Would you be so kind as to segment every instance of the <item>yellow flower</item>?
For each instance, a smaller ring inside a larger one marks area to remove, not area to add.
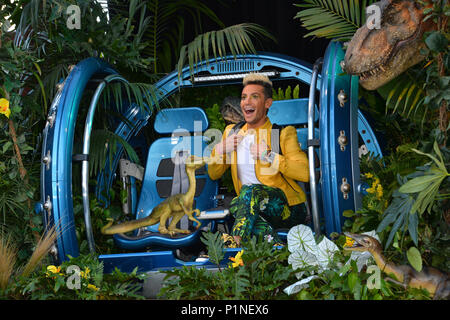
[[[239,230],[241,226],[243,226],[246,220],[245,216],[244,218],[243,218],[238,222],[235,224],[234,228],[237,230]]]
[[[61,266],[57,267],[53,265],[49,265],[48,267],[47,265],[47,269],[46,276],[49,277],[53,277],[51,278],[55,279],[57,274],[62,275],[61,270]]]
[[[87,284],[89,285],[87,287],[92,290],[97,291],[100,289],[95,286],[96,285],[91,284]]]
[[[351,238],[347,237],[346,236],[346,241],[344,245],[344,247],[352,247],[355,241]]]
[[[4,98],[0,98],[0,114],[4,114],[7,118],[9,118],[11,111],[9,107],[9,102],[8,100]]]
[[[245,250],[241,250],[241,251],[237,253],[235,257],[231,257],[229,258],[232,262],[233,260],[232,267],[234,268],[240,266],[244,266],[244,263],[242,259],[242,255],[244,251]]]
[[[370,179],[371,178],[373,177],[373,174],[369,173],[365,173],[364,175],[365,177]]]
[[[378,184],[377,187],[376,192],[377,190],[377,198],[380,199],[382,198],[383,194],[383,188],[381,184]]]
[[[80,273],[81,277],[87,279],[90,273],[90,269],[87,267],[86,267],[85,271],[81,271]]]
[[[53,273],[59,273],[61,271],[61,267],[59,267],[61,266],[57,267],[53,265],[49,265],[47,268],[47,271]]]

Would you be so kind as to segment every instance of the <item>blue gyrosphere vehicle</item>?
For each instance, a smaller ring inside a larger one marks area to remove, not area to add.
[[[80,251],[74,215],[73,183],[81,183],[85,230],[90,251],[96,253],[108,272],[117,267],[127,273],[138,267],[140,272],[150,272],[187,265],[194,266],[212,266],[208,259],[192,259],[188,261],[181,259],[179,253],[182,248],[199,246],[201,233],[204,226],[213,231],[226,226],[231,218],[219,192],[218,182],[210,179],[205,168],[196,171],[197,187],[195,197],[195,207],[201,209],[202,228],[193,228],[192,234],[171,237],[158,233],[157,225],[140,229],[131,235],[117,234],[113,236],[115,245],[120,253],[108,254],[97,252],[91,218],[90,199],[94,194],[101,203],[109,203],[109,189],[119,179],[128,193],[122,211],[134,220],[150,215],[153,208],[166,198],[186,188],[183,166],[174,163],[173,158],[187,154],[209,156],[212,141],[208,120],[202,106],[190,106],[158,109],[151,106],[144,108],[124,98],[117,118],[110,130],[140,150],[141,166],[128,160],[122,147],[117,148],[98,175],[95,190],[89,190],[89,169],[91,136],[96,107],[105,88],[112,83],[128,82],[104,61],[91,57],[78,63],[60,84],[50,109],[44,131],[41,173],[41,200],[36,207],[42,216],[46,227],[56,226],[59,236],[52,251],[57,263],[66,260],[71,256],[78,256]],[[343,211],[359,209],[364,191],[360,178],[359,157],[361,152],[370,152],[375,156],[382,156],[380,146],[368,122],[358,108],[358,78],[345,74],[341,66],[344,55],[340,42],[330,42],[324,56],[312,66],[295,58],[271,53],[263,53],[203,61],[196,65],[192,74],[187,66],[180,75],[175,71],[169,74],[155,84],[157,95],[155,105],[185,88],[212,87],[240,84],[247,73],[258,72],[266,74],[274,83],[285,80],[297,82],[309,88],[304,97],[287,100],[274,101],[268,115],[272,123],[296,126],[301,147],[308,155],[310,163],[310,182],[303,185],[308,196],[307,204],[312,216],[311,226],[316,234],[340,232],[344,222]],[[81,102],[86,100],[85,94],[88,87],[94,93],[89,97],[90,102],[84,122],[84,128],[80,128],[82,145],[74,147],[74,140]],[[142,133],[150,127],[159,136],[148,144]],[[74,180],[73,163],[81,163],[81,182]],[[224,263],[240,249],[230,247],[226,252]],[[192,228],[188,221],[181,220],[185,228]],[[282,237],[287,231],[280,231]]]

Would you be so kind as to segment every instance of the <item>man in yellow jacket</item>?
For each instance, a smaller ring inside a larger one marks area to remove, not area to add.
[[[304,223],[306,218],[305,194],[295,180],[305,182],[309,181],[308,160],[306,154],[301,150],[297,138],[296,129],[292,126],[285,127],[276,135],[272,135],[272,130],[280,130],[273,127],[267,116],[267,112],[272,103],[272,83],[265,75],[253,73],[246,76],[243,81],[243,88],[241,96],[241,108],[244,116],[245,124],[236,132],[229,132],[234,128],[233,124],[226,127],[221,141],[212,150],[208,171],[209,176],[214,180],[219,179],[230,166],[234,186],[237,196],[231,201],[230,210],[235,219],[231,233],[238,245],[243,238],[254,236],[263,236],[279,241],[274,228],[289,228],[300,223]],[[281,151],[277,153],[271,150],[273,136],[278,137]]]

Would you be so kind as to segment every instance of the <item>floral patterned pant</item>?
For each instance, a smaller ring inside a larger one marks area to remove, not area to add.
[[[244,185],[241,190],[239,195],[232,200],[229,209],[235,220],[231,233],[234,236],[240,236],[244,239],[254,236],[261,237],[271,236],[277,242],[281,242],[274,230],[280,228],[290,228],[301,223],[305,223],[306,215],[306,208],[304,203],[289,207],[285,195],[281,189],[259,184]]]

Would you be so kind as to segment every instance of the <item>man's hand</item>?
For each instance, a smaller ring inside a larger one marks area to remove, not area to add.
[[[244,136],[236,134],[229,135],[226,139],[219,143],[215,146],[215,150],[217,154],[222,154],[229,153],[237,149],[237,147],[242,140],[243,140]]]
[[[253,159],[258,160],[264,160],[264,159],[267,154],[267,153],[269,150],[268,146],[264,140],[263,140],[258,144],[253,143],[250,147],[250,152],[253,157]]]

